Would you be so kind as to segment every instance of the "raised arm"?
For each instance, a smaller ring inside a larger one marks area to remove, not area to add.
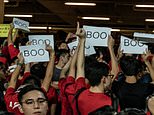
[[[148,52],[147,50],[145,54],[142,54],[142,57],[146,65],[149,70],[152,81],[153,83],[154,79],[154,67],[153,69],[152,65],[148,59],[148,58],[150,54],[149,50]]]
[[[109,35],[108,40],[108,47],[111,59],[111,65],[112,71],[111,69],[111,74],[115,75],[114,76],[112,79],[112,82],[114,80],[119,71],[119,69],[117,59],[114,52],[114,42],[115,42],[113,38],[111,38],[113,37]]]
[[[12,35],[14,27],[12,23],[11,22],[10,27],[7,40],[8,41],[8,45],[12,44],[13,43],[12,38],[13,40]]]
[[[84,59],[85,53],[85,46],[86,34],[85,30],[81,29],[79,25],[79,21],[77,24],[77,29],[76,34],[79,38],[79,43],[80,41],[78,55],[77,60],[78,58],[77,63],[77,75],[76,73],[77,78],[75,79],[78,79],[80,77],[85,77],[84,64],[85,66],[85,57]]]
[[[55,53],[51,46],[47,45],[46,50],[48,51],[50,55],[50,59],[48,63],[46,72],[45,77],[44,79],[41,87],[44,88],[45,91],[47,92],[49,88],[53,74],[54,65],[55,57]]]
[[[69,60],[62,69],[60,75],[60,79],[67,77],[66,76],[67,71],[69,70],[72,58],[71,56]]]
[[[16,84],[20,73],[21,68],[24,62],[24,59],[22,54],[20,53],[18,56],[19,62],[18,60],[17,66],[15,70],[12,74],[10,82],[8,87],[16,88]]]
[[[15,29],[15,32],[13,36],[12,41],[14,43],[17,37],[18,33],[18,29]]]

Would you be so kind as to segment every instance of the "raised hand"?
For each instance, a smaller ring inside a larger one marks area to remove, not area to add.
[[[80,28],[79,22],[77,22],[77,24],[76,35],[81,39],[85,39],[86,37],[86,31],[85,30]]]
[[[109,50],[111,47],[112,49],[115,43],[115,41],[111,35],[108,35],[108,40],[107,44],[108,42],[108,46]]]

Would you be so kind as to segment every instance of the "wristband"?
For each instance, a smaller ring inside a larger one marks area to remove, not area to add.
[[[23,63],[19,63],[19,62],[16,64],[22,67]]]

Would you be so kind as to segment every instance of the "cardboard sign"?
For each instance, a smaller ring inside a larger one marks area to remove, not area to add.
[[[121,47],[121,50],[123,50],[123,53],[138,54],[143,54],[146,50],[147,48],[148,50],[148,46],[144,44],[143,45],[140,41],[134,40],[131,39],[123,36],[121,36],[121,45],[120,43]]]
[[[45,50],[45,45],[32,45],[28,46],[21,46],[19,47],[20,51],[20,53],[21,51],[24,57],[25,63],[36,62],[44,62],[49,61],[49,55],[48,51]]]
[[[31,40],[32,44],[30,45],[43,45],[41,44],[45,45],[45,41],[47,44],[50,44],[50,47],[51,45],[54,50],[54,36],[52,35],[29,35],[28,37],[30,42]]]
[[[16,18],[13,18],[13,22],[14,28],[15,28],[27,31],[29,32],[31,30],[28,29],[29,25],[29,22]]]
[[[149,43],[154,43],[154,34],[142,33],[135,32],[133,35],[135,40],[142,41]]]
[[[93,46],[103,46],[107,47],[108,35],[112,34],[111,33],[111,28],[104,27],[100,27],[88,26],[83,26],[84,30],[85,28],[86,34],[86,44],[90,44],[89,43]]]
[[[85,44],[85,55],[91,55],[96,53],[94,47],[89,44],[87,47]],[[73,42],[72,42],[68,44],[69,49],[72,51],[73,49],[73,52],[76,48],[78,44],[78,40]]]
[[[10,24],[0,24],[0,37],[8,37],[8,33],[10,28]],[[15,31],[16,30],[13,30],[13,34]]]

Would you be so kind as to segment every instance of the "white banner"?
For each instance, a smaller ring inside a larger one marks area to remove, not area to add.
[[[21,53],[22,51],[22,55],[23,53],[25,63],[36,62],[44,62],[49,61],[49,55],[48,51],[45,50],[45,45],[32,45],[28,46],[21,46],[19,47],[20,51]]]
[[[96,53],[94,47],[89,44],[89,45],[86,46],[85,44],[85,55],[91,55]],[[69,49],[71,50],[75,50],[78,44],[78,40],[73,42],[72,42],[68,44]]]
[[[30,42],[31,41],[32,42],[31,45],[43,45],[41,44],[45,45],[45,41],[47,44],[50,44],[50,47],[51,45],[54,50],[54,36],[52,35],[29,35],[28,37]]]
[[[112,34],[111,33],[111,28],[104,27],[100,27],[88,26],[83,26],[84,30],[85,28],[86,34],[86,46],[88,44],[89,46],[89,42],[92,46],[103,46],[107,47],[108,35]]]
[[[142,33],[134,32],[134,34],[133,35],[135,40],[142,41],[149,43],[154,43],[154,34]]]
[[[29,32],[31,30],[28,29],[29,25],[29,22],[16,18],[13,18],[13,22],[14,28],[15,28],[27,31]]]
[[[120,44],[121,46],[121,50],[123,50],[123,53],[138,54],[143,54],[146,50],[147,48],[148,50],[148,46],[144,44],[143,44],[140,42],[136,40],[133,40],[129,38],[122,36],[121,35],[121,40]]]

